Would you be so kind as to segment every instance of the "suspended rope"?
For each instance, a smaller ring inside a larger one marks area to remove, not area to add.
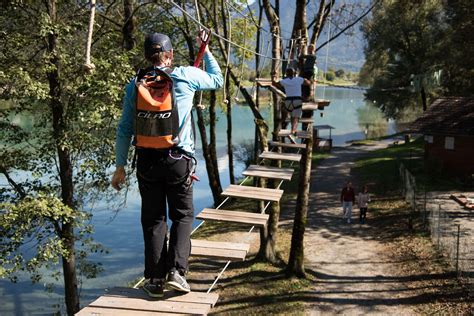
[[[227,95],[227,84],[229,69],[230,63],[231,49],[231,45],[228,41],[227,44],[227,56],[225,73],[224,78],[223,100],[224,104],[228,104]],[[226,5],[228,28],[227,26],[228,32],[228,37],[230,41],[232,37],[232,20],[228,4],[226,1],[227,7]]]
[[[85,70],[91,72],[95,67],[95,65],[91,63],[91,49],[92,43],[93,29],[95,18],[96,0],[90,0],[90,14],[88,30],[86,45],[86,54],[84,66]]]
[[[240,72],[238,89],[236,91],[234,98],[237,102],[238,100],[238,98],[237,97],[239,93],[241,88],[243,75],[244,71],[245,56],[245,52],[246,51],[242,50],[242,54]],[[244,20],[244,30],[243,45],[245,48],[246,42],[247,24],[247,20]]]
[[[198,102],[195,106],[201,109],[203,109],[206,107],[202,104],[203,96],[203,91],[200,91],[199,93]],[[200,14],[197,0],[195,0],[195,6],[196,14],[199,24],[201,25],[200,20],[201,22],[200,15]],[[204,71],[205,67],[205,63],[203,60],[202,64],[202,68]],[[199,34],[200,37],[202,33],[202,27],[200,27]],[[199,54],[201,54],[204,52],[198,52],[198,60],[199,58]],[[199,64],[196,66],[199,67]]]
[[[200,21],[195,18],[182,7],[171,0],[169,0],[170,5],[171,4],[184,14],[189,17],[192,21],[199,25],[202,29],[207,31],[208,33],[213,35],[234,46],[242,49],[254,55],[257,55],[262,57],[263,58],[275,60],[281,60],[285,61],[284,59],[267,56],[264,55],[251,50],[236,43],[213,31],[207,27],[203,25]],[[275,36],[274,33],[273,36]]]
[[[271,34],[271,32],[260,26],[258,24],[253,18],[251,19],[248,18],[248,16],[235,6],[232,4],[227,0],[225,0],[226,4],[231,7],[241,16],[246,19],[250,21],[259,29],[267,33]],[[283,40],[287,40],[290,38],[285,38],[281,36],[276,36],[279,38]],[[249,14],[252,14],[250,11]]]

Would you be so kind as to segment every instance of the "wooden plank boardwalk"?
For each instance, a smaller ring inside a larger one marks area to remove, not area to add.
[[[278,147],[293,148],[302,149],[306,148],[306,146],[305,144],[293,143],[288,143],[272,141],[269,141],[269,145],[274,147]]]
[[[265,159],[278,160],[286,160],[291,161],[298,162],[302,159],[300,154],[288,153],[280,153],[272,152],[264,151],[266,152],[262,152],[259,156],[259,158]]]
[[[165,291],[164,298],[158,300],[149,298],[142,289],[126,288],[114,288],[91,303],[75,315],[81,316],[92,315],[176,315],[181,314],[206,315],[216,303],[218,299],[218,294],[213,293],[193,292],[184,294],[174,291]]]
[[[223,196],[232,197],[236,197],[252,199],[266,201],[279,202],[283,194],[283,190],[275,189],[271,189],[256,187],[241,186],[235,185],[231,185],[221,193]]]
[[[81,310],[76,315],[83,316],[87,315],[122,316],[174,315],[207,315],[218,300],[219,296],[215,293],[193,292],[183,294],[179,292],[165,290],[164,297],[159,299],[151,299],[142,289],[130,288],[113,288]],[[216,260],[235,261],[245,260],[251,245],[245,243],[239,243],[191,239],[191,256],[208,258]],[[196,218],[203,220],[212,220],[264,227],[268,224],[269,215],[256,213],[206,208]],[[237,198],[245,198],[271,202],[279,202],[284,192],[283,190],[237,185],[231,185],[222,192],[222,196]],[[280,168],[258,165],[251,165],[242,174],[246,176],[266,178],[287,181],[291,180],[294,170],[290,168]],[[264,159],[285,160],[296,162],[301,160],[301,154],[267,152],[260,153],[260,158]],[[268,142],[272,146],[305,149],[305,144],[289,144],[281,142]],[[306,138],[311,137],[311,132],[298,131],[295,137]],[[291,136],[290,130],[280,130],[279,137]],[[299,120],[303,123],[312,123],[309,118]]]
[[[200,257],[212,258],[218,260],[241,261],[245,260],[245,258],[250,248],[250,244],[240,243],[236,243],[216,241],[201,240],[191,239],[191,256]]]
[[[195,217],[198,219],[207,220],[211,220],[229,222],[243,224],[258,226],[266,226],[268,221],[269,215],[267,214],[254,213],[250,212],[234,211],[219,209],[215,209],[205,208]]]
[[[292,177],[294,170],[290,168],[282,168],[266,166],[258,165],[250,165],[246,170],[242,172],[242,175],[254,177],[257,177],[273,179],[290,181]],[[287,145],[292,145],[291,143]]]
[[[302,138],[305,139],[309,138],[311,133],[307,131],[296,131],[296,135],[293,135],[289,129],[282,129],[277,133],[278,137],[282,137],[295,136],[298,138]]]

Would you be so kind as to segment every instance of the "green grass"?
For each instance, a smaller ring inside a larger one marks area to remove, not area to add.
[[[399,166],[401,162],[413,173],[416,178],[418,189],[430,191],[435,190],[454,190],[465,189],[465,185],[457,179],[452,177],[448,174],[443,174],[437,171],[432,166],[426,165],[423,156],[423,140],[420,138],[407,144],[394,145],[387,148],[374,151],[369,155],[356,161],[355,165],[352,169],[353,174],[360,179],[361,182],[369,185],[372,191],[377,194],[386,194],[398,192],[401,186],[401,180],[399,174]]]

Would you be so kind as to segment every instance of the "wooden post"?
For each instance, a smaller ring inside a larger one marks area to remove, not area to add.
[[[459,269],[459,259],[460,241],[460,226],[458,223],[457,228],[457,232],[456,249],[456,274],[458,278],[460,274]]]

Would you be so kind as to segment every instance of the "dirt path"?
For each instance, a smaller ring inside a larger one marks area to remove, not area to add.
[[[327,313],[332,314],[340,313],[352,315],[369,314],[391,314],[406,315],[413,314],[412,309],[405,304],[409,304],[410,291],[404,284],[404,279],[396,275],[396,265],[403,263],[395,262],[385,255],[383,242],[377,239],[377,231],[370,227],[370,214],[369,212],[367,224],[361,225],[358,220],[358,209],[353,210],[352,224],[347,224],[342,218],[342,212],[339,200],[340,190],[345,181],[350,180],[350,168],[355,160],[369,151],[387,144],[383,143],[376,147],[338,148],[333,151],[334,156],[323,161],[312,174],[310,205],[307,230],[305,237],[306,272],[315,274],[317,280],[311,296],[314,298],[310,310],[311,314]],[[353,183],[357,191],[361,184]]]

